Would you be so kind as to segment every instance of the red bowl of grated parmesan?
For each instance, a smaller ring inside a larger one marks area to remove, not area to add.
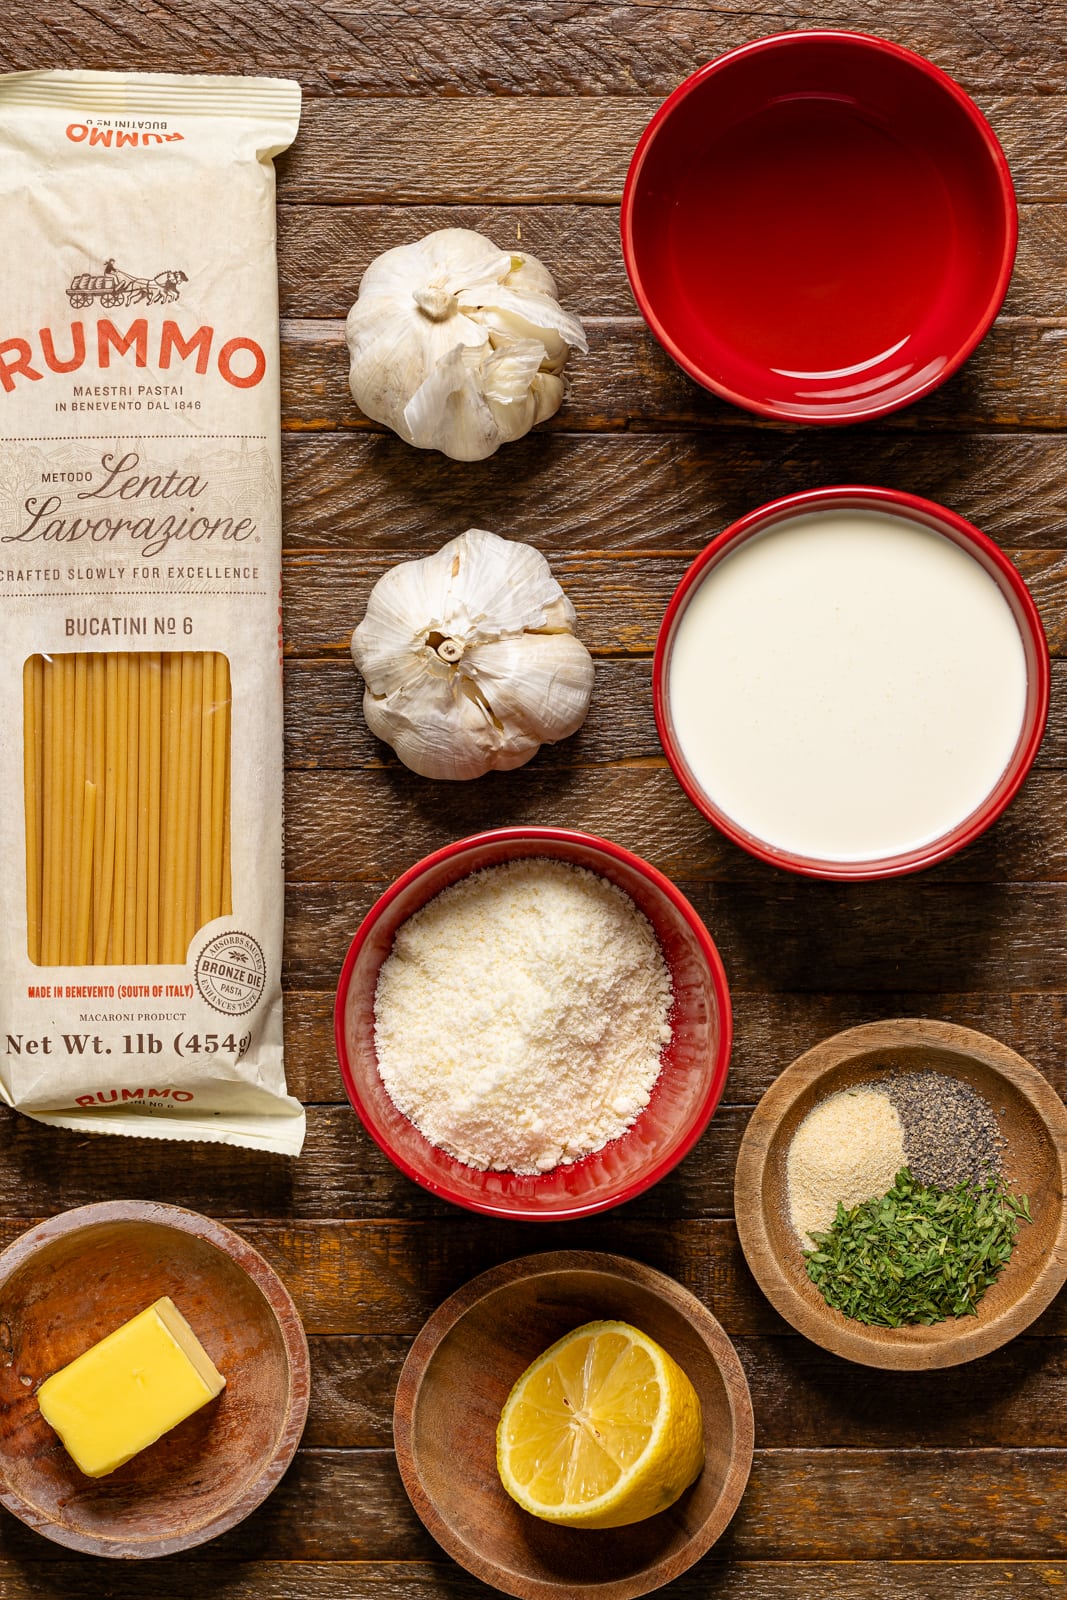
[[[605,839],[560,828],[497,829],[457,841],[414,864],[375,904],[355,934],[341,973],[335,1011],[336,1047],[346,1092],[372,1138],[405,1175],[445,1200],[485,1214],[531,1221],[585,1216],[628,1201],[664,1176],[696,1143],[717,1107],[726,1082],[732,1035],[729,991],[719,952],[698,914],[670,880],[638,856]],[[642,1048],[652,1067],[642,1075]]]

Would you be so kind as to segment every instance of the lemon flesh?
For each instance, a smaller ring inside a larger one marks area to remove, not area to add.
[[[504,1489],[524,1510],[546,1521],[589,1528],[612,1528],[640,1521],[670,1506],[699,1474],[705,1457],[700,1402],[687,1375],[657,1343],[625,1322],[601,1321],[583,1325],[552,1345],[519,1377],[504,1406],[497,1431],[497,1466]]]

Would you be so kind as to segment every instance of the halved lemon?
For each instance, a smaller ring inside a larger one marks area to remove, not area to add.
[[[580,1326],[547,1349],[517,1380],[503,1408],[497,1432],[497,1467],[505,1490],[525,1511],[545,1520],[572,1526],[607,1529],[640,1521],[670,1506],[699,1474],[705,1459],[700,1401],[687,1375],[655,1341],[624,1321],[597,1321]]]

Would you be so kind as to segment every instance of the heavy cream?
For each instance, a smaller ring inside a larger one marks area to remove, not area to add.
[[[714,567],[694,592],[674,631],[667,680],[670,715],[678,745],[697,785],[735,824],[777,849],[829,861],[879,859],[904,853],[936,839],[970,815],[992,791],[1013,754],[1023,723],[1027,678],[1022,635],[1002,591],[980,564],[950,539],[899,516],[844,508],[804,515],[754,536]]]

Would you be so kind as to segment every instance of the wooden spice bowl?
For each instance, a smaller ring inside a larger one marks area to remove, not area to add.
[[[753,1416],[745,1375],[732,1345],[718,1322],[698,1300],[670,1278],[640,1263],[598,1252],[560,1251],[508,1262],[475,1278],[441,1305],[416,1337],[400,1376],[394,1414],[394,1434],[400,1474],[417,1513],[438,1542],[470,1573],[518,1600],[572,1600],[578,1590],[588,1600],[625,1600],[649,1593],[689,1569],[723,1533],[744,1492],[753,1455]],[[507,1394],[527,1366],[557,1339],[587,1321],[624,1319],[660,1343],[686,1371],[699,1397],[704,1419],[706,1462],[700,1477],[672,1507],[643,1522],[610,1530],[578,1530],[541,1521],[521,1510],[503,1490],[496,1469],[496,1428]]]
[[[738,1232],[748,1264],[764,1293],[784,1318],[809,1339],[839,1356],[874,1367],[919,1370],[957,1365],[996,1350],[1025,1328],[1047,1307],[1067,1279],[1067,1109],[1041,1073],[1002,1043],[970,1029],[928,1019],[897,1019],[851,1028],[819,1043],[787,1067],[761,1100],[748,1125],[735,1170],[735,1206]],[[967,1083],[990,1103],[1005,1139],[1004,1168],[1010,1191],[1029,1198],[1033,1224],[1021,1223],[1010,1261],[979,1303],[976,1315],[897,1329],[863,1325],[828,1305],[807,1275],[801,1245],[789,1219],[786,1164],[792,1137],[813,1107],[835,1093],[893,1072],[935,1071]]]
[[[0,1255],[0,1501],[29,1527],[71,1550],[118,1558],[156,1557],[182,1551],[217,1536],[246,1517],[274,1488],[296,1452],[310,1400],[307,1341],[291,1298],[272,1268],[242,1238],[217,1222],[187,1210],[154,1202],[120,1201],[80,1206],[30,1229]],[[112,1474],[97,1480],[83,1476],[41,1414],[34,1394],[40,1382],[166,1293],[172,1297],[228,1383],[220,1396]]]

